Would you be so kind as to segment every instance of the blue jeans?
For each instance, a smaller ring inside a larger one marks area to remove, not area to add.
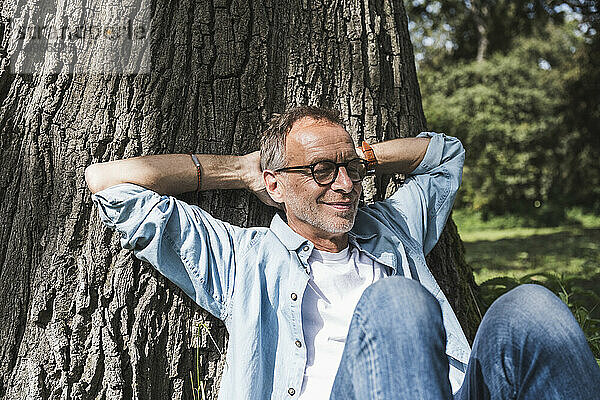
[[[539,285],[521,285],[497,299],[486,313],[477,332],[462,388],[453,397],[448,377],[448,360],[445,354],[445,332],[438,302],[419,282],[401,277],[389,277],[376,282],[365,290],[354,311],[341,361],[335,378],[330,400],[405,399],[509,399],[532,400],[554,399],[567,400],[600,399],[600,370],[593,356],[582,331],[567,306],[550,291]]]

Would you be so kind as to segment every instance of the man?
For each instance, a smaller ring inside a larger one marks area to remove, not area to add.
[[[221,383],[219,399],[445,399],[454,398],[597,399],[594,387],[600,374],[584,336],[567,307],[542,286],[524,285],[503,296],[488,310],[471,350],[449,303],[426,266],[425,256],[438,241],[461,180],[464,151],[459,141],[443,134],[423,133],[416,138],[398,139],[357,149],[336,113],[316,107],[299,107],[274,118],[261,139],[261,151],[244,156],[168,155],[140,157],[93,165],[86,169],[86,178],[103,222],[121,232],[121,245],[154,266],[206,310],[224,321],[230,335],[226,367]],[[280,205],[286,216],[276,215],[269,228],[240,228],[215,219],[203,210],[166,195],[217,188],[247,188],[269,204]],[[374,165],[378,172],[410,174],[404,185],[388,200],[358,208],[362,179]]]

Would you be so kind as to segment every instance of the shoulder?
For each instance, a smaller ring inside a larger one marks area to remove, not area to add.
[[[406,224],[407,217],[400,211],[392,206],[388,200],[378,201],[372,204],[359,207],[352,231],[356,236],[366,238],[376,235],[386,234],[399,229],[408,231]]]
[[[269,257],[269,254],[283,254],[288,253],[287,249],[281,242],[276,235],[270,228],[264,227],[254,227],[244,228],[230,224],[231,229],[235,232],[234,236],[238,237],[238,246],[246,250],[241,254],[243,259],[248,259],[249,257],[257,260],[261,258]]]

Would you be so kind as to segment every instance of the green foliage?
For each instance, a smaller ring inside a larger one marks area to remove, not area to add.
[[[462,189],[458,199],[458,207],[469,207],[481,212],[484,218],[510,213],[517,213],[550,226],[563,222],[565,207],[580,206],[600,212],[600,71],[600,17],[598,1],[518,1],[464,0],[434,1],[414,0],[407,3],[410,30],[418,66],[424,109],[431,130],[442,131],[459,137],[466,143],[467,155]]]
[[[565,127],[569,128],[570,134],[565,136],[564,145],[567,150],[562,161],[564,165],[578,166],[570,169],[563,183],[565,192],[569,194],[572,203],[589,205],[595,212],[600,212],[600,74],[600,15],[596,14],[595,28],[598,33],[594,36],[586,39],[586,45],[579,48],[573,55],[573,66],[564,77],[564,111]]]
[[[484,217],[508,213],[527,215],[549,225],[563,221],[565,205],[599,203],[600,171],[597,165],[598,150],[594,150],[589,139],[592,134],[573,130],[573,125],[568,123],[572,111],[567,103],[571,101],[565,94],[568,82],[578,82],[581,74],[571,60],[582,42],[572,31],[563,27],[547,26],[546,37],[518,39],[513,50],[506,55],[496,54],[483,62],[462,62],[448,65],[439,69],[422,68],[419,75],[423,99],[423,106],[430,130],[446,132],[461,139],[467,151],[462,188],[457,201],[457,207],[468,207],[483,213]],[[568,184],[577,176],[577,185]],[[599,184],[586,187],[585,181]],[[596,132],[594,140],[598,141],[597,128],[590,128]]]

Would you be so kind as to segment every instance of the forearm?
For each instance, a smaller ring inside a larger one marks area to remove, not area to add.
[[[419,165],[425,156],[430,139],[428,138],[399,138],[371,145],[378,163],[376,168],[376,172],[385,174],[396,173],[409,174]],[[364,156],[360,150],[357,150],[360,156],[364,158]]]
[[[162,194],[174,195],[187,192],[195,191],[198,186],[197,168],[189,154],[167,154],[137,157],[94,164],[86,168],[85,175],[86,182],[90,190],[94,193],[114,185],[122,183],[134,183]],[[246,177],[248,168],[247,163],[247,157],[226,155],[197,155],[201,168],[201,190],[220,189],[234,189],[247,188]]]

